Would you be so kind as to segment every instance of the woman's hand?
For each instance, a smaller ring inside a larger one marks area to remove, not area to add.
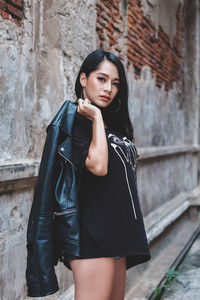
[[[101,114],[101,112],[99,108],[94,105],[92,105],[90,100],[88,99],[82,100],[84,99],[79,98],[78,101],[78,107],[77,112],[83,115],[92,119],[93,121],[94,119],[97,115]]]

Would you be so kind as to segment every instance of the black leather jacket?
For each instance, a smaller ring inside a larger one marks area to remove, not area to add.
[[[78,211],[78,173],[76,167],[73,163],[71,133],[75,115],[78,105],[68,100],[66,100],[55,117],[47,128],[47,135],[40,166],[37,184],[35,190],[29,221],[27,235],[27,251],[28,249],[26,276],[29,296],[36,297],[45,296],[54,293],[59,289],[55,273],[54,266],[66,253],[71,255],[80,256],[79,232]]]

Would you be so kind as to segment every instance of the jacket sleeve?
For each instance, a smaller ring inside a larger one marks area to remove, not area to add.
[[[47,135],[43,151],[38,177],[38,179],[34,195],[29,221],[27,235],[27,251],[28,249],[26,276],[28,291],[28,296],[37,297],[49,295],[54,293],[59,289],[54,269],[55,259],[53,248],[53,206],[55,185],[58,172],[58,165],[57,152],[60,136],[58,127],[54,125],[50,125],[47,130]]]
[[[92,121],[83,116],[78,113],[77,112],[75,119],[72,131],[72,136],[73,160],[75,164],[79,170],[80,172],[85,166],[85,161],[88,155],[89,146],[90,146],[92,139]]]

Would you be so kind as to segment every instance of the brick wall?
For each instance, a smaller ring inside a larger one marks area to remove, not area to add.
[[[99,47],[106,49],[109,49],[115,52],[120,58],[122,55],[122,47],[119,43],[119,40],[123,38],[123,17],[121,13],[120,12],[120,0],[106,1],[107,0],[100,1],[102,0],[97,0],[96,4],[97,16],[97,25],[96,23],[97,28],[96,28],[99,39]]]
[[[177,18],[176,34],[171,39],[164,31],[160,25],[157,32],[156,29],[150,17],[145,16],[142,10],[140,0],[129,0],[127,4],[127,10],[123,17],[120,8],[120,1],[118,0],[109,1],[103,0],[98,0],[96,5],[97,9],[97,33],[99,37],[99,44],[98,46],[112,51],[114,50],[117,55],[121,56],[122,51],[122,47],[126,48],[127,64],[127,69],[129,69],[132,64],[135,67],[135,76],[139,78],[141,70],[144,65],[148,65],[156,77],[156,84],[159,88],[164,82],[166,90],[172,89],[173,82],[179,82],[181,73],[182,59],[181,53],[183,45],[183,9],[181,4],[177,5],[176,20]],[[124,43],[119,44],[119,39],[123,36]]]
[[[5,19],[9,19],[13,21],[19,25],[21,24],[20,20],[21,21],[23,17],[23,1],[21,0],[0,0],[0,16],[1,16]]]

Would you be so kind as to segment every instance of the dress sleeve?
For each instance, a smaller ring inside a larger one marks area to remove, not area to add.
[[[87,157],[89,148],[92,138],[92,121],[89,119],[83,116],[77,112],[75,118],[72,131],[72,138],[73,156],[73,160],[75,164],[80,171],[84,168],[85,164],[85,161]]]

